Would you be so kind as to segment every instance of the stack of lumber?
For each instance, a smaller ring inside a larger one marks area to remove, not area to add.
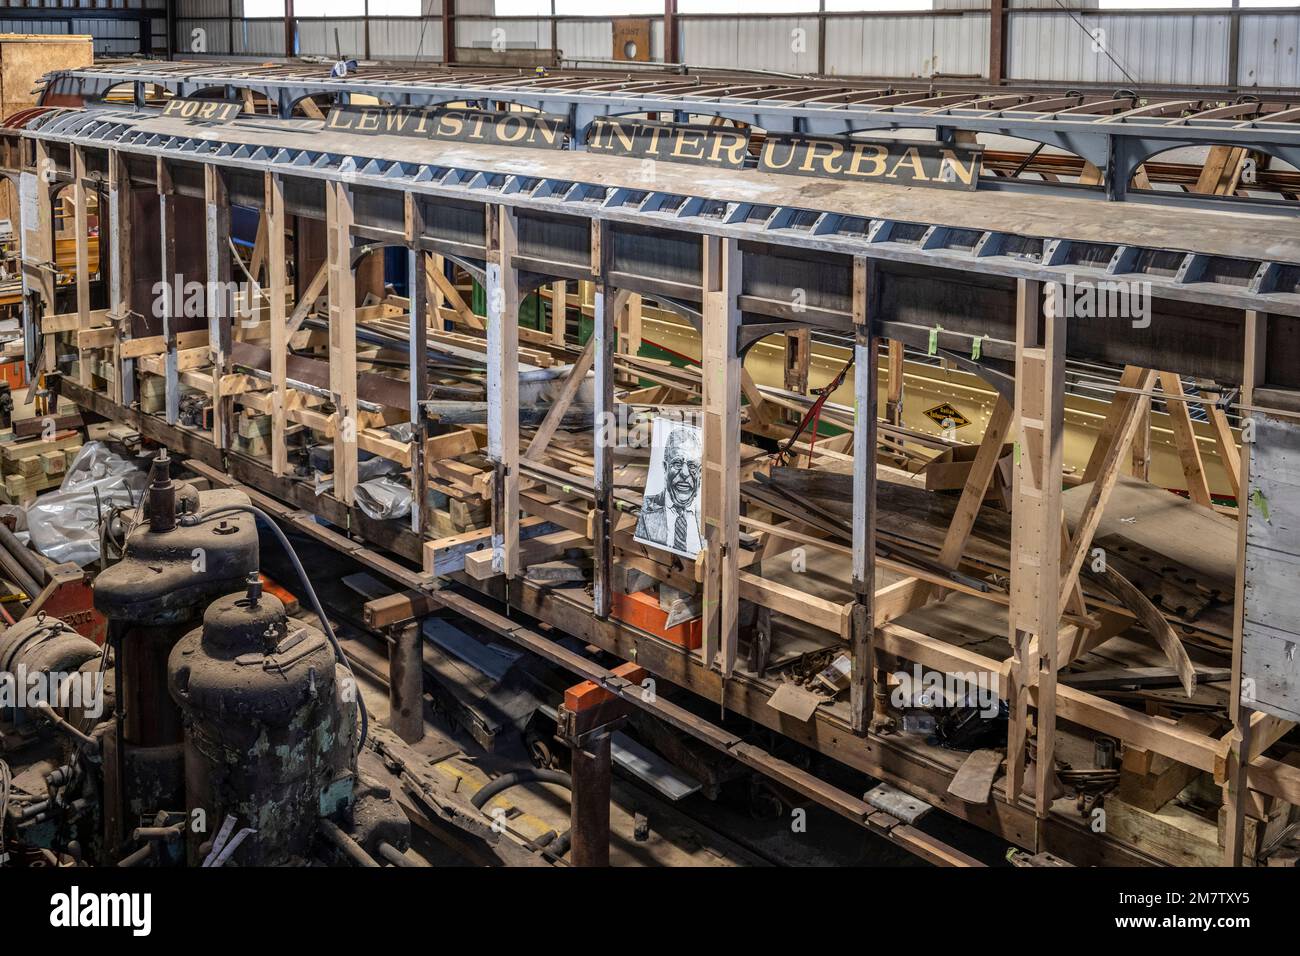
[[[3,474],[3,493],[0,498],[6,504],[27,504],[40,492],[60,484],[69,465],[82,448],[83,440],[81,434],[74,430],[58,432],[50,439],[37,438],[11,441],[0,444],[0,468]]]

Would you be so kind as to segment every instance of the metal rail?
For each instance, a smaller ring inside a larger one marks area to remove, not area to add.
[[[1043,231],[1033,235],[954,226],[952,221],[898,221],[883,217],[870,218],[792,206],[777,206],[583,181],[581,164],[565,164],[566,179],[522,175],[486,164],[478,168],[409,162],[376,156],[378,138],[343,134],[329,140],[302,138],[312,124],[299,121],[284,126],[283,146],[240,141],[232,129],[215,138],[211,131],[197,130],[191,135],[163,134],[147,127],[156,113],[73,109],[44,112],[28,121],[26,135],[98,149],[109,148],[184,162],[206,162],[253,171],[321,179],[344,180],[354,184],[479,202],[496,202],[543,211],[846,254],[1073,286],[1080,282],[1137,281],[1148,283],[1153,297],[1278,314],[1300,315],[1300,257],[1286,262],[1251,256],[1217,256],[1159,246],[1077,241],[1045,232],[1069,224],[1043,218]],[[829,310],[808,310],[797,318],[816,324],[849,328],[851,316]],[[371,150],[372,154],[325,151],[333,143]],[[931,214],[945,216],[944,202],[935,201]],[[316,144],[316,148],[294,145],[294,136]],[[1188,224],[1188,242],[1196,240],[1197,227]],[[752,335],[767,334],[759,326]]]
[[[281,119],[293,116],[295,107],[307,97],[325,95],[334,103],[362,93],[391,105],[426,106],[449,102],[505,103],[569,116],[574,130],[574,146],[581,148],[587,127],[598,116],[646,114],[671,116],[678,120],[704,116],[721,117],[771,132],[828,135],[920,129],[951,141],[958,131],[1006,136],[1057,147],[1086,160],[1101,171],[1104,185],[1096,188],[1013,179],[991,179],[980,188],[1083,193],[1118,201],[1128,198],[1132,178],[1145,159],[1168,150],[1214,144],[1248,147],[1300,168],[1300,101],[1279,97],[1149,94],[1125,89],[1108,93],[1019,91],[1014,89],[985,91],[937,86],[821,84],[803,80],[775,81],[771,78],[567,73],[539,77],[517,71],[473,73],[452,70],[363,68],[349,77],[332,77],[326,67],[313,65],[215,66],[199,63],[117,64],[57,72],[47,76],[46,98],[80,97],[91,104],[122,83],[133,84],[137,105],[145,106],[145,84],[183,98],[226,88],[250,90],[274,103]],[[1142,191],[1142,200],[1208,206],[1221,206],[1224,200],[1194,193],[1156,194]]]

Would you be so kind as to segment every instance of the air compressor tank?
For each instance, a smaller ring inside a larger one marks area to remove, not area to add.
[[[325,635],[315,627],[288,617],[280,599],[262,592],[254,578],[246,591],[213,601],[204,614],[203,626],[182,637],[171,653],[168,667],[170,692],[184,714],[185,801],[191,820],[188,851],[190,865],[202,864],[200,847],[213,838],[228,816],[234,817],[234,834],[250,829],[225,865],[291,865],[309,858],[321,818],[345,809],[351,798],[355,771],[356,714],[355,691]],[[196,832],[195,819],[206,821],[205,832]]]

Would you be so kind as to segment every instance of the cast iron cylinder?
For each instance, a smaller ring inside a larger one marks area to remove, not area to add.
[[[235,831],[253,828],[225,865],[276,865],[297,863],[309,858],[320,817],[335,813],[350,800],[355,769],[355,693],[323,632],[287,616],[280,600],[255,588],[221,598],[208,606],[202,627],[182,637],[169,658],[169,688],[184,715],[186,802],[191,820],[206,818],[206,832],[190,827],[189,863],[200,864],[200,846],[214,837],[228,815],[235,816]]]

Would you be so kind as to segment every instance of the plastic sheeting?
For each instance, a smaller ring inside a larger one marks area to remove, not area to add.
[[[401,483],[386,477],[380,477],[357,485],[354,494],[356,504],[368,517],[380,520],[406,517],[410,512],[412,497],[411,490]]]
[[[27,510],[27,521],[32,543],[36,550],[58,563],[72,561],[84,567],[99,558],[99,522],[101,514],[106,515],[111,506],[132,507],[141,501],[148,475],[129,460],[115,453],[103,442],[92,441],[85,444],[72,463],[58,491],[39,496]]]

